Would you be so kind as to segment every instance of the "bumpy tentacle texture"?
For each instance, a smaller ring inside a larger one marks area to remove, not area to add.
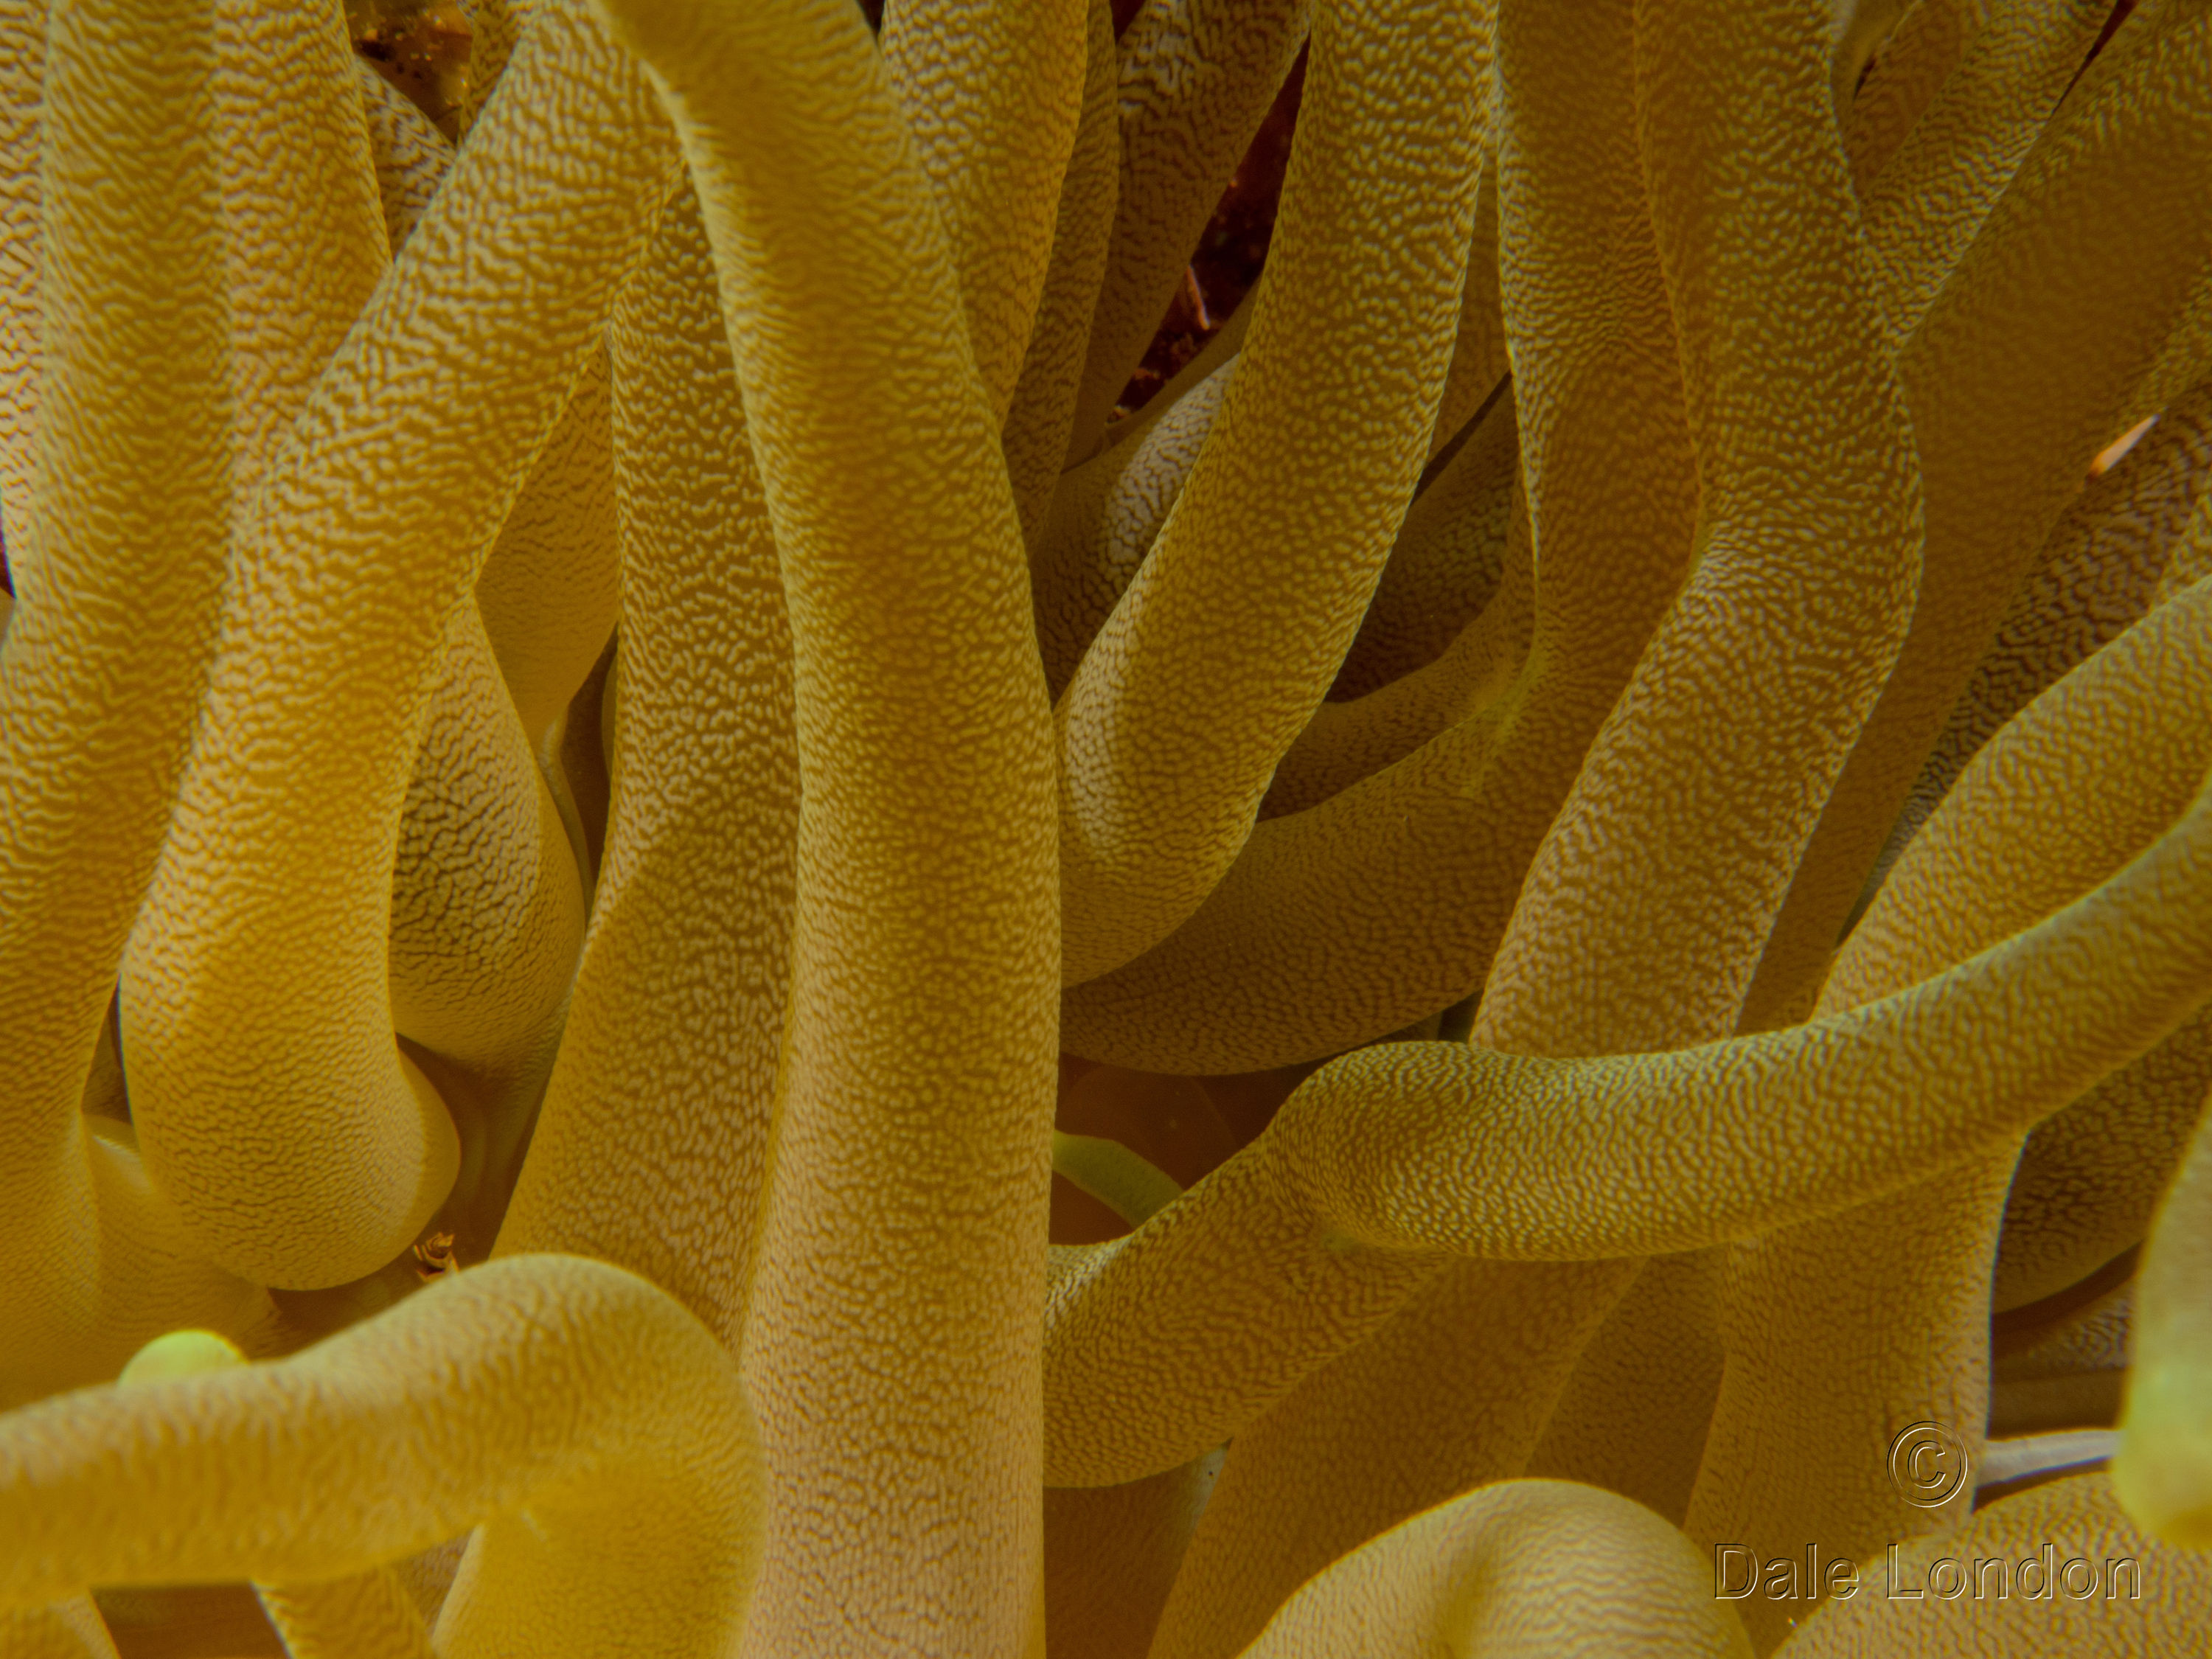
[[[1528,860],[1686,568],[1694,523],[1696,464],[1682,409],[1680,363],[1637,159],[1626,35],[1600,52],[1588,27],[1528,21],[1525,34],[1510,6],[1498,19],[1500,239],[1516,250],[1502,276],[1504,312],[1528,499],[1536,590],[1530,643],[1511,685],[1393,766],[1311,809],[1261,826],[1191,921],[1126,969],[1073,990],[1063,1006],[1064,1041],[1078,1053],[1154,1069],[1235,1071],[1319,1057],[1402,1027],[1479,986]],[[1595,122],[1582,95],[1595,78],[1617,88]]]
[[[1917,1542],[1863,1566],[1856,1595],[1809,1624],[1780,1650],[1780,1659],[1897,1659],[1933,1654],[1979,1659],[2030,1653],[2106,1659],[2185,1650],[2200,1642],[2212,1613],[2212,1557],[2164,1547],[2124,1515],[2106,1476],[2093,1473],[2056,1481],[1993,1504],[1951,1536]]]
[[[1730,1364],[1690,1521],[1692,1535],[1772,1549],[1808,1530],[1855,1556],[1911,1531],[1922,1519],[1876,1468],[1869,1443],[1851,1443],[1856,1425],[1929,1415],[1973,1423],[1984,1409],[1990,1263],[2014,1157],[2001,1146],[1984,1163],[1956,1164],[1923,1186],[1874,1207],[1765,1238],[1735,1253],[1724,1322]],[[2191,807],[2212,763],[2212,588],[2199,586],[2051,689],[1985,750],[1846,946],[1823,994],[1822,1012],[1849,1007],[2020,930],[2104,880]],[[1818,1391],[1802,1386],[1803,1367],[1850,1332],[1863,1361]],[[1832,1252],[1844,1237],[1864,1241],[1847,1283],[1837,1284]],[[1787,1611],[1762,1598],[1745,1609],[1755,1628]],[[2033,809],[2054,794],[2081,804],[2062,819]],[[1817,1314],[1802,1304],[1816,1279],[1826,1291]],[[1828,1478],[1807,1483],[1802,1472],[1827,1463]],[[1946,1221],[1939,1230],[1926,1219],[1940,1202]],[[1998,865],[1996,848],[2021,862]]]
[[[299,421],[292,463],[267,488],[241,544],[192,767],[182,788],[161,880],[135,949],[125,1005],[139,1134],[162,1184],[214,1257],[264,1282],[306,1289],[361,1277],[399,1253],[446,1199],[459,1153],[447,1105],[392,1041],[385,902],[364,903],[392,866],[402,802],[435,665],[452,614],[467,598],[514,487],[499,487],[545,442],[568,380],[603,326],[614,284],[641,247],[673,158],[641,81],[586,14],[573,7],[545,17],[520,49],[507,97],[496,101]],[[517,230],[492,252],[470,229],[474,216],[495,212]],[[566,145],[586,143],[588,194],[568,187]],[[529,297],[520,305],[483,302],[503,283]],[[572,267],[556,278],[541,269],[557,246]],[[242,1188],[240,1153],[259,1174]]]
[[[1122,39],[1119,81],[1120,171],[1111,240],[1073,416],[1071,463],[1090,455],[1118,397],[1170,301],[1206,219],[1306,38],[1315,0],[1265,0],[1249,7],[1221,0],[1146,0]]]
[[[988,0],[985,5],[952,6],[948,0],[893,0],[886,8],[880,44],[925,173],[930,177],[961,285],[969,343],[994,416],[1005,418],[1022,368],[1052,252],[1056,206],[1081,115],[1087,54],[1085,0]]]
[[[2212,1433],[2206,1411],[2212,956],[2212,0],[465,0],[471,75],[445,131],[347,48],[341,0],[0,1],[0,1654],[94,1659],[209,1647],[344,1659],[656,1654],[786,1659],[1263,1659],[1327,1652],[2090,1655],[2212,1647]],[[1310,51],[1279,215],[1249,235],[1248,141]],[[1243,302],[1200,343],[1162,313],[1189,269],[1266,252]],[[1149,341],[1166,381],[1141,412],[1115,410]]]
[[[2212,107],[2202,95],[2203,56],[2212,46],[2212,15],[2193,3],[2148,5],[2081,76],[1899,356],[1922,466],[1928,538],[1914,625],[1872,719],[1830,801],[1776,927],[1745,1015],[1747,1030],[1783,1020],[1810,1006],[1849,913],[1906,794],[2026,568],[2103,444],[2202,375],[2206,362],[2176,371],[2167,345],[2177,338],[2204,355],[2190,312],[2212,252],[2212,222],[2180,196],[2212,174]],[[2122,230],[2110,213],[2158,226],[2118,293],[2092,246]]]
[[[1115,98],[1119,64],[1109,0],[1089,0],[1082,94],[1065,177],[1056,186],[1055,224],[1036,315],[1005,422],[1006,457],[1024,538],[1032,539],[1052,498],[1071,440],[1091,318],[1103,276],[1119,185],[1119,149]]]
[[[1050,727],[1029,617],[1024,558],[989,398],[964,341],[952,264],[927,185],[856,12],[792,0],[757,10],[674,0],[620,0],[619,24],[659,77],[697,180],[791,615],[800,790],[790,1018],[783,1036],[775,1140],[745,1352],[761,1402],[775,1499],[763,1596],[745,1639],[753,1652],[1015,1651],[1044,1617],[1039,1590],[1040,1348],[1056,969]],[[919,421],[942,438],[938,458],[898,446],[902,427]],[[808,320],[846,337],[834,358],[812,350]],[[895,1468],[889,1508],[859,1496]],[[914,1323],[881,1317],[890,1297],[910,1298]],[[831,298],[832,272],[866,297]]]
[[[792,699],[790,633],[766,502],[750,450],[698,198],[687,188],[669,204],[644,267],[625,292],[611,328],[624,576],[623,672],[613,822],[561,1054],[500,1243],[501,1253],[557,1249],[621,1263],[667,1288],[731,1344],[741,1334],[767,1164],[767,1142],[787,994],[799,778]],[[679,434],[693,461],[678,471],[654,459]]]
[[[694,1317],[646,1281],[602,1263],[547,1255],[467,1273],[292,1360],[85,1389],[26,1408],[0,1430],[0,1608],[52,1604],[96,1583],[247,1577],[283,1586],[356,1575],[470,1528],[476,1530],[434,1637],[445,1659],[523,1650],[551,1655],[717,1655],[739,1631],[761,1562],[763,1476],[759,1443],[733,1358]],[[348,1486],[332,1492],[324,1474],[337,1462],[354,1467]]]
[[[1291,1600],[1245,1653],[1252,1659],[1284,1659],[1358,1643],[1358,1651],[1389,1659],[1443,1650],[1475,1659],[1632,1650],[1652,1656],[1748,1656],[1751,1647],[1731,1607],[1713,1598],[1706,1560],[1680,1534],[1634,1504],[1592,1488],[1547,1482],[1513,1482],[1470,1495],[1408,1522],[1322,1572]]]
[[[1729,1032],[1797,856],[1906,626],[1919,548],[1917,481],[1904,464],[1904,411],[1864,291],[1864,260],[1826,100],[1824,39],[1796,8],[1733,8],[1725,19],[1680,7],[1633,21],[1626,6],[1579,20],[1610,27],[1624,75],[1632,42],[1653,210],[1676,322],[1703,489],[1693,571],[1604,726],[1527,878],[1475,1024],[1478,1042],[1527,1054],[1622,1054],[1709,1042]],[[1188,1624],[1210,1627],[1183,1652],[1234,1652],[1228,1607],[1266,1594],[1273,1560],[1288,1580],[1454,1490],[1522,1468],[1567,1368],[1622,1289],[1626,1270],[1517,1272],[1484,1265],[1416,1307],[1234,1447],[1215,1501],[1223,1516],[1194,1541]],[[1819,478],[1773,500],[1781,431],[1831,457]],[[1784,409],[1757,368],[1786,339],[1802,366]],[[1512,1362],[1502,1365],[1483,1304],[1520,1310]],[[1355,1446],[1340,1426],[1388,1410],[1402,1428]],[[1735,137],[1762,120],[1795,142],[1762,155]],[[1509,68],[1526,38],[1510,5],[1503,21]],[[1713,637],[1757,643],[1760,659],[1737,664]],[[1416,1379],[1442,1373],[1455,1386],[1432,1393]],[[1857,641],[1856,677],[1832,670]]]
[[[148,9],[125,2],[59,8],[47,40],[40,289],[44,354],[31,540],[48,550],[10,618],[0,672],[0,991],[10,1009],[12,1059],[0,1107],[0,1200],[12,1224],[2,1322],[15,1334],[0,1364],[0,1401],[12,1402],[105,1375],[173,1320],[235,1330],[254,1317],[254,1287],[212,1266],[163,1194],[149,1189],[129,1132],[108,1133],[79,1113],[128,935],[155,869],[215,630],[228,528],[231,429],[221,194],[213,124],[216,21],[211,4]]]
[[[1181,924],[1217,882],[1249,834],[1270,774],[1334,678],[1419,477],[1455,332],[1480,157],[1470,34],[1448,27],[1415,55],[1416,21],[1431,14],[1380,0],[1328,0],[1317,14],[1309,90],[1265,285],[1240,363],[1197,463],[1141,568],[1060,699],[1062,976],[1075,983],[1121,966]],[[1277,477],[1313,476],[1318,495],[1291,504],[1271,487]],[[1232,611],[1247,620],[1232,643],[1211,635],[1211,619]],[[1386,286],[1401,297],[1388,312],[1366,305],[1365,294]],[[1194,698],[1212,706],[1221,723],[1199,726],[1188,717]]]
[[[32,562],[29,546],[39,380],[41,104],[45,91],[46,0],[8,0],[0,8],[0,540],[5,540],[12,580],[21,592]]]

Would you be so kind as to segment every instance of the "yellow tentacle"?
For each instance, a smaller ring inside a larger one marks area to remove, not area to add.
[[[574,5],[549,13],[517,57],[518,96],[496,103],[302,414],[292,459],[272,478],[240,549],[191,765],[181,789],[161,878],[134,945],[125,996],[125,1042],[136,1121],[155,1177],[216,1259],[263,1282],[300,1289],[346,1282],[397,1256],[443,1200],[454,1175],[454,1131],[437,1093],[394,1046],[389,1003],[386,889],[422,721],[449,618],[469,597],[490,541],[559,413],[560,392],[597,339],[612,296],[667,187],[673,149],[635,71],[586,13]],[[487,303],[501,287],[527,295],[526,303]],[[558,283],[526,276],[544,264],[566,273]]]

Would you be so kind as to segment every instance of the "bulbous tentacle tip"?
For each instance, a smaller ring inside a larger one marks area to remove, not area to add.
[[[204,1329],[179,1329],[147,1342],[125,1364],[117,1380],[123,1384],[150,1382],[218,1371],[249,1363],[246,1356],[238,1346],[220,1334]]]
[[[2212,1551],[2212,1377],[2184,1365],[2138,1365],[2132,1377],[2123,1425],[2121,1446],[2112,1468],[2112,1485],[2128,1516],[2152,1537],[2182,1548]]]

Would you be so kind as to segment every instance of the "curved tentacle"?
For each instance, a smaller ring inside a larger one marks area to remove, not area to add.
[[[512,71],[525,90],[495,102],[302,414],[289,461],[271,480],[240,550],[191,764],[182,783],[159,878],[134,943],[124,994],[125,1042],[136,1120],[150,1170],[215,1258],[260,1282],[293,1289],[345,1283],[390,1261],[443,1203],[455,1172],[455,1130],[434,1087],[395,1047],[390,1009],[388,880],[427,703],[449,618],[468,599],[489,545],[560,412],[560,392],[596,342],[613,294],[669,186],[673,149],[635,70],[577,3],[551,10],[530,33]],[[515,296],[495,307],[483,299],[495,286]]]
[[[231,308],[234,526],[242,532],[252,520],[256,491],[276,465],[308,396],[389,264],[388,235],[342,4],[333,0],[272,8],[254,0],[217,0],[216,108],[228,246],[228,283]]]
[[[1243,1653],[1244,1659],[1279,1659],[1340,1649],[1352,1641],[1373,1659],[1412,1659],[1442,1650],[1468,1659],[1535,1659],[1556,1654],[1614,1651],[1701,1659],[1748,1659],[1753,1650],[1731,1607],[1713,1596],[1709,1562],[1680,1533],[1633,1503],[1595,1489],[1553,1481],[1524,1480],[1488,1487],[1414,1518],[1335,1563],[1302,1589]]]
[[[1471,54],[1485,118],[1484,158],[1477,188],[1458,330],[1429,442],[1431,463],[1465,429],[1467,422],[1486,407],[1509,371],[1500,293],[1498,191],[1495,161],[1496,132],[1492,4],[1477,6],[1477,40]]]
[[[1802,8],[1678,5],[1635,15],[1636,97],[1651,205],[1680,352],[1701,488],[1693,569],[1595,740],[1528,873],[1475,1018],[1474,1041],[1520,1053],[1617,1054],[1683,1047],[1727,1035],[1807,835],[1905,632],[1919,554],[1919,503],[1903,407],[1868,291],[1866,259],[1828,100],[1826,38]],[[1482,1480],[1520,1473],[1578,1355],[1636,1271],[1609,1264],[1457,1273],[1441,1311],[1413,1307],[1340,1365],[1237,1441],[1217,1500],[1225,1550],[1190,1618],[1207,1633],[1192,1659],[1228,1654],[1296,1578],[1422,1507]],[[1504,1367],[1492,1329],[1455,1300],[1471,1295],[1495,1301],[1520,1346]],[[1784,340],[1799,368],[1784,387],[1764,371]],[[1343,1429],[1386,1414],[1393,1427],[1352,1447]],[[1625,7],[1606,20],[1626,55],[1631,19]],[[1801,476],[1806,453],[1822,455],[1815,479]],[[1243,1628],[1219,1609],[1241,1602]]]
[[[774,1160],[744,1351],[762,1413],[774,1495],[762,1597],[745,1638],[748,1651],[1016,1650],[1039,1625],[1040,1350],[1054,1069],[1054,757],[1018,529],[994,413],[968,356],[954,272],[929,188],[860,14],[848,6],[617,0],[609,9],[656,76],[697,184],[789,608],[800,790],[789,1018],[781,1048]],[[923,1316],[884,1320],[893,1302]]]
[[[3,1403],[113,1373],[131,1352],[177,1316],[237,1332],[267,1310],[255,1289],[209,1262],[170,1205],[149,1187],[129,1130],[79,1112],[128,938],[155,872],[216,625],[230,519],[229,319],[212,94],[217,32],[212,4],[147,8],[131,0],[78,0],[55,11],[46,57],[41,313],[45,359],[31,538],[42,554],[11,615],[0,674],[0,988],[11,1025],[9,1073],[0,1103],[0,1205],[11,1219],[0,1321],[12,1334],[0,1371]]]
[[[2207,1087],[2212,1087],[2212,1006],[2207,1006],[2163,1043],[2033,1130],[2008,1188],[1992,1285],[1992,1307],[2000,1313],[2056,1295],[2142,1242],[2185,1153]]]
[[[931,180],[961,286],[969,347],[994,417],[1004,420],[1012,399],[1051,259],[1057,204],[1081,116],[1087,55],[1086,0],[890,0],[884,9],[879,43],[924,172]]]
[[[452,1659],[525,1650],[549,1655],[717,1655],[736,1638],[761,1562],[763,1482],[760,1446],[734,1360],[696,1321],[659,1291],[621,1269],[572,1257],[539,1256],[489,1265],[450,1277],[385,1314],[289,1359],[155,1381],[97,1386],[28,1407],[0,1425],[0,1609],[40,1606],[98,1584],[252,1580],[282,1586],[358,1574],[471,1527],[477,1529],[437,1626],[437,1652]]]
[[[477,606],[530,746],[536,749],[586,679],[614,629],[619,605],[608,363],[604,351],[586,356],[560,416],[485,560],[475,588]]]
[[[670,1291],[733,1349],[741,1339],[767,1176],[769,1131],[787,1003],[799,789],[793,709],[791,636],[763,488],[755,465],[696,194],[686,188],[668,206],[646,264],[619,301],[613,321],[617,468],[623,540],[623,711],[617,734],[618,786],[592,922],[567,1018],[563,1045],[499,1242],[499,1252],[574,1250],[632,1268]],[[656,463],[660,447],[679,433],[699,464],[678,474]],[[694,711],[710,705],[723,712],[703,726]]]
[[[1059,700],[1148,556],[1214,430],[1239,358],[1233,356],[1170,403],[1165,392],[1133,422],[1144,421],[1146,431],[1103,453],[1066,476],[1036,538],[1030,562],[1036,618],[1048,695]]]
[[[1120,173],[1113,231],[1076,401],[1068,461],[1078,464],[1093,454],[1114,404],[1164,316],[1204,226],[1306,39],[1315,0],[1267,0],[1259,7],[1215,0],[1147,0],[1121,40],[1119,91]]]
[[[544,6],[544,0],[465,0],[470,27],[470,53],[464,100],[457,113],[458,137],[465,139],[472,130],[502,79],[527,27]]]
[[[1724,1327],[1730,1359],[1688,1526],[1692,1536],[1774,1552],[1810,1534],[1839,1553],[1863,1556],[1939,1518],[1908,1503],[1884,1473],[1881,1436],[1923,1416],[1953,1424],[1973,1453],[1985,1415],[1990,1273],[2015,1149],[1999,1143],[1966,1164],[1930,1165],[1917,1188],[1740,1246],[1732,1257]],[[2212,762],[2212,586],[2141,625],[2039,700],[1989,747],[1915,846],[1844,949],[1820,1005],[1830,1015],[1925,980],[1931,971],[2022,931],[2105,883],[2137,850],[2190,811]],[[1863,1360],[1815,1395],[1802,1389],[1805,1369],[1844,1343]],[[1746,1620],[1771,1640],[1797,1606],[1758,1598],[1745,1604]],[[1837,1253],[1849,1248],[1855,1265],[1839,1281]],[[2076,803],[2065,815],[2047,811],[2053,798]]]
[[[1126,967],[1072,989],[1063,1000],[1063,1042],[1073,1053],[1153,1070],[1207,1073],[1254,1070],[1340,1053],[1454,1004],[1480,985],[1527,866],[1597,730],[1679,585],[1691,550],[1697,472],[1681,403],[1679,357],[1636,154],[1627,46],[1595,52],[1591,30],[1561,18],[1548,31],[1532,23],[1517,49],[1511,9],[1500,17],[1498,124],[1501,243],[1516,252],[1501,277],[1518,420],[1536,582],[1530,646],[1510,686],[1393,766],[1304,811],[1259,824],[1205,902],[1171,936]],[[1609,77],[1620,90],[1603,121],[1590,118],[1587,93]]]
[[[1409,509],[1355,639],[1329,691],[1330,702],[1353,701],[1437,659],[1480,613],[1504,581],[1518,470],[1518,435],[1510,383],[1496,382],[1458,445],[1422,489]],[[1286,768],[1315,731],[1310,724],[1283,763]],[[1315,712],[1317,722],[1329,711],[1328,703]]]
[[[1084,358],[1109,249],[1118,187],[1120,155],[1115,98],[1119,61],[1109,0],[1089,0],[1082,103],[1065,175],[1060,183],[1051,249],[1036,314],[1004,424],[1005,453],[1025,542],[1034,543],[1054,496],[1070,446]]]
[[[1516,478],[1510,483],[1503,505],[1505,520],[1498,586],[1490,600],[1434,659],[1347,703],[1323,702],[1279,764],[1262,809],[1262,819],[1294,814],[1322,803],[1419,750],[1439,736],[1479,716],[1517,685],[1529,659],[1537,587],[1532,532],[1525,491]]]
[[[479,1261],[489,1249],[554,1056],[584,928],[585,900],[572,845],[505,687],[477,608],[465,604],[454,611],[405,801],[392,878],[387,955],[392,1030],[453,1069],[433,1079],[459,1133],[459,1168],[436,1227],[453,1235],[461,1260]]]
[[[2155,428],[2112,469],[2091,483],[2060,518],[2009,604],[1989,649],[1978,664],[1908,796],[1869,885],[1877,884],[1982,744],[2038,695],[2171,595],[2164,580],[2194,514],[2212,503],[2212,381],[2201,382],[2162,414]]]
[[[1994,6],[1938,91],[1862,195],[1875,298],[1893,346],[1908,339],[1983,225],[2066,91],[2111,9],[2109,0],[2057,0],[2030,7]]]
[[[1692,572],[1601,728],[1529,870],[1484,989],[1474,1040],[1520,1052],[1591,1054],[1676,1047],[1728,1034],[1820,811],[1904,643],[1920,569],[1921,502],[1905,407],[1869,291],[1868,258],[1826,88],[1826,37],[1794,3],[1709,12],[1688,1],[1636,11],[1637,102],[1644,171],[1680,349],[1700,489]],[[1786,350],[1794,372],[1778,385],[1767,366]]]
[[[2109,880],[2040,922],[1909,988],[1793,1028],[1663,1054],[1549,1060],[1442,1042],[1380,1044],[1330,1063],[1299,1088],[1258,1140],[1127,1237],[1064,1258],[1048,1309],[1047,1468],[1054,1481],[1115,1482],[1167,1468],[1225,1439],[1316,1367],[1375,1328],[1436,1269],[1433,1251],[1511,1261],[1589,1261],[1701,1249],[1869,1204],[2002,1143],[2160,1041],[2195,1011],[2212,981],[2212,791],[2201,790],[2177,823]],[[1949,1059],[1966,1034],[2028,1006],[2039,1016],[1969,1073]],[[1263,1344],[1238,1334],[1249,1323],[1271,1333]]]
[[[1339,1],[1316,15],[1314,64],[1257,311],[1217,421],[1158,537],[1055,708],[1062,759],[1061,907],[1066,982],[1077,983],[1122,965],[1171,931],[1205,898],[1249,834],[1269,775],[1334,678],[1417,483],[1457,320],[1478,166],[1480,118],[1468,50],[1472,15]],[[1285,477],[1310,479],[1292,510],[1278,485]],[[1367,303],[1384,286],[1401,296],[1387,311]],[[1224,640],[1212,623],[1231,611],[1241,626]],[[1194,701],[1212,711],[1203,727],[1188,718]]]
[[[1679,1526],[1686,1516],[1726,1360],[1719,1328],[1725,1248],[1660,1257],[1645,1261],[1577,1360],[1526,1468],[1530,1476],[1586,1481],[1635,1499]]]
[[[1307,1377],[1255,1422],[1237,1431],[1162,1621],[1156,1659],[1224,1659],[1245,1650],[1299,1586],[1420,1512],[1487,1483],[1520,1477],[1573,1361],[1634,1271],[1633,1264],[1454,1262],[1357,1348]]]
[[[2135,417],[2130,402],[2179,371],[2167,348],[2181,336],[2204,344],[2190,308],[2205,298],[2200,278],[2212,248],[2212,111],[2197,92],[2212,12],[2166,4],[2130,21],[2075,85],[1899,358],[1917,445],[1926,501],[1927,544],[1913,628],[1805,855],[1745,1008],[1744,1030],[1784,1023],[1810,1006],[1847,918],[1910,788],[2027,568],[2100,448]],[[2198,362],[2170,390],[2179,392],[2212,365]],[[2106,251],[2120,245],[2131,257],[2115,268]]]
[[[1873,51],[1860,82],[1847,105],[1839,105],[1842,128],[1855,188],[1863,192],[1881,174],[1984,27],[1990,0],[1915,0]]]

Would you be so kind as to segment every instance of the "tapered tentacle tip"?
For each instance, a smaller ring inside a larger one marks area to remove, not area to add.
[[[2165,1542],[2190,1549],[2212,1549],[2212,1373],[2181,1364],[2138,1365],[2131,1382],[2120,1449],[2112,1467],[2112,1483],[2129,1516],[2146,1532]]]
[[[118,1379],[123,1384],[150,1382],[218,1371],[249,1363],[246,1355],[234,1344],[217,1333],[204,1329],[178,1329],[145,1344],[125,1364]]]

